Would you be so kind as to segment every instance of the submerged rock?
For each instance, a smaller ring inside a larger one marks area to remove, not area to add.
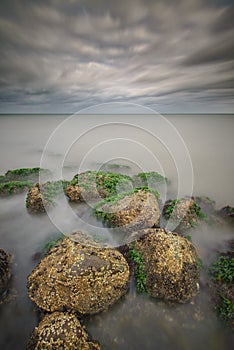
[[[222,218],[229,223],[233,224],[234,222],[234,208],[229,206],[225,206],[216,213]]]
[[[103,222],[108,224],[108,226],[113,227],[119,227],[125,231],[134,231],[145,228],[148,228],[159,225],[160,211],[157,196],[158,198],[158,193],[152,190],[152,191],[147,188],[141,188],[135,190],[130,193],[125,193],[119,196],[114,197],[110,197],[98,203],[95,209],[95,215],[101,218]]]
[[[130,176],[115,173],[99,171],[88,171],[74,176],[73,180],[70,183],[66,190],[66,194],[71,201],[80,202],[91,200],[96,200],[102,198],[132,189],[132,184]]]
[[[11,276],[11,255],[6,253],[3,249],[0,249],[0,305],[4,300],[5,292],[7,291],[9,284],[9,283]]]
[[[167,231],[163,229],[147,229],[139,232],[140,238],[132,244],[132,248],[136,253],[141,254],[142,258],[141,260],[142,264],[141,275],[145,274],[145,288],[149,294],[153,297],[159,298],[170,301],[182,303],[186,302],[198,293],[199,285],[199,278],[200,272],[198,264],[198,256],[195,247],[185,238],[175,233]]]
[[[176,228],[176,232],[182,233],[190,228],[198,226],[201,221],[206,218],[206,214],[202,213],[200,208],[193,199],[187,198],[176,200],[170,200],[166,202],[163,211],[163,215],[166,220],[169,220],[169,228]]]
[[[28,278],[28,293],[30,298],[41,308],[49,312],[67,310],[71,310],[83,314],[93,314],[105,310],[111,305],[115,303],[119,298],[125,294],[128,288],[129,276],[129,267],[123,255],[114,249],[91,246],[74,241],[70,238],[66,237],[50,250],[47,256],[41,260],[39,264]]]
[[[100,345],[95,341],[91,341],[86,331],[85,327],[81,325],[79,321],[74,314],[65,313],[61,312],[55,312],[51,314],[47,314],[33,332],[31,337],[27,345],[27,350],[41,350],[52,349],[75,350],[101,350]]]

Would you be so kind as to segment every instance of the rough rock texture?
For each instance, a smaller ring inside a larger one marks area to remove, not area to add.
[[[156,196],[152,193],[146,190],[141,189],[115,201],[107,201],[96,208],[96,215],[101,217],[102,220],[112,227],[121,227],[122,230],[127,231],[134,231],[145,228],[148,228],[159,225],[160,211],[158,201]]]
[[[11,261],[11,256],[8,254],[2,249],[0,249],[0,304],[3,302],[4,298],[4,293],[7,290],[11,276],[11,269],[10,265]]]
[[[89,171],[76,175],[75,175],[71,183],[66,190],[66,194],[71,201],[79,202],[91,200],[97,200],[117,193],[129,190],[132,188],[131,178],[129,176],[113,173],[98,171]]]
[[[218,211],[218,215],[226,221],[231,224],[234,224],[234,208],[229,206],[226,206],[224,207]]]
[[[151,296],[162,299],[182,303],[187,301],[197,294],[199,287],[199,277],[198,256],[195,248],[186,238],[171,232],[167,232],[163,229],[150,229],[140,232],[141,236],[134,244],[134,249],[142,253],[144,262],[144,268],[146,275],[146,288]]]
[[[53,205],[47,200],[44,197],[40,190],[40,186],[38,182],[37,184],[30,189],[27,195],[26,201],[26,205],[27,209],[31,212],[39,213],[43,213]]]
[[[189,198],[177,200],[171,201],[172,200],[167,201],[164,207],[163,212],[164,217],[168,220],[170,219],[169,229],[176,229],[177,232],[182,233],[190,228],[198,225],[200,221],[200,207],[196,204],[194,200]]]
[[[28,278],[28,293],[30,298],[41,308],[49,312],[67,310],[72,310],[82,314],[92,314],[106,309],[118,300],[121,296],[125,294],[128,288],[129,274],[129,267],[123,255],[114,249],[89,246],[85,245],[66,237],[66,238],[58,243],[55,247],[51,249],[46,257],[42,259],[40,263]]]
[[[27,346],[27,350],[44,350],[48,349],[55,350],[61,349],[66,350],[99,350],[101,349],[98,343],[91,341],[84,327],[80,323],[74,314],[65,313],[59,312],[55,312],[51,314],[47,314],[33,332]]]

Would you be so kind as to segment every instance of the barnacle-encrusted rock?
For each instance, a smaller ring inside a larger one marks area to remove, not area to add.
[[[163,212],[164,217],[169,221],[169,228],[176,228],[176,232],[182,233],[187,230],[198,225],[202,219],[206,217],[206,215],[202,213],[200,207],[196,204],[194,200],[189,198],[184,198],[177,200],[171,200],[167,201],[164,207]]]
[[[55,205],[55,199],[64,194],[64,192],[68,184],[68,181],[58,180],[60,181],[49,181],[43,184],[38,183],[30,189],[27,195],[26,202],[26,206],[29,212],[35,212],[42,213],[49,209]]]
[[[33,332],[31,337],[27,345],[27,350],[45,350],[49,349],[78,350],[99,350],[101,349],[98,343],[91,341],[85,329],[85,327],[81,325],[79,321],[74,314],[65,313],[61,312],[55,312],[51,314],[47,314]]]
[[[146,274],[146,289],[150,295],[154,297],[176,302],[186,302],[198,292],[199,283],[199,275],[198,256],[196,250],[192,244],[185,238],[172,232],[168,232],[163,229],[146,229],[139,233],[140,237],[134,244],[134,249],[142,254],[144,263],[144,270]]]
[[[97,247],[83,244],[66,237],[53,248],[49,251],[48,255],[44,257],[28,278],[28,293],[30,298],[41,308],[49,312],[65,310],[64,309],[76,311],[80,314],[92,314],[106,309],[118,300],[121,296],[125,294],[128,288],[129,274],[129,267],[123,255],[114,249]]]
[[[66,194],[71,201],[79,202],[82,201],[93,200],[103,198],[121,192],[129,190],[132,188],[132,184],[130,176],[115,173],[99,171],[88,171],[74,176],[73,180],[70,183],[66,190]]]
[[[11,276],[11,269],[10,264],[11,260],[11,256],[8,254],[2,249],[0,249],[0,304],[3,302],[4,298],[4,292],[7,290],[8,286]]]
[[[142,189],[137,189],[130,193],[124,194],[119,196],[107,198],[108,199],[104,200],[97,204],[95,211],[95,215],[99,217],[111,227],[121,227],[122,230],[126,231],[130,231],[153,227],[153,226],[158,225],[160,217],[160,211],[157,196],[158,195],[155,191],[151,191],[147,188],[140,188]]]
[[[44,212],[51,207],[51,203],[47,200],[46,200],[41,192],[39,183],[35,184],[28,192],[26,200],[26,205],[27,209],[31,212],[35,212],[42,213]]]

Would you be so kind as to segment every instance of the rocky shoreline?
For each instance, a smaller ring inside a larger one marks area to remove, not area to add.
[[[1,179],[2,194],[9,195],[18,193],[17,183],[14,190],[9,193],[3,189],[6,183],[31,181],[27,186],[19,188],[27,188],[26,207],[30,214],[45,213],[55,206],[60,195],[66,196],[68,201],[78,206],[82,203],[91,201],[94,205],[93,215],[99,218],[107,227],[116,229],[115,234],[123,235],[123,245],[117,248],[109,247],[94,240],[91,234],[79,230],[68,237],[64,237],[50,246],[28,278],[28,296],[45,315],[43,319],[33,333],[27,346],[31,350],[52,348],[75,349],[102,349],[97,341],[93,342],[80,322],[84,316],[96,314],[107,310],[125,296],[128,292],[131,274],[134,275],[137,291],[164,302],[181,304],[190,302],[199,293],[201,262],[197,247],[192,243],[188,233],[202,224],[222,226],[226,223],[233,226],[234,208],[227,206],[218,211],[215,208],[215,203],[207,197],[193,197],[168,200],[162,209],[160,201],[160,186],[168,184],[168,180],[155,172],[137,174],[132,177],[118,173],[90,171],[75,175],[71,181],[61,180],[38,184],[39,168],[32,168],[31,170],[7,172]],[[210,277],[207,282],[214,307],[227,326],[234,330],[234,255],[233,246],[230,242],[230,250],[225,254],[217,252],[217,258],[208,269]],[[11,274],[10,255],[0,249],[0,303],[4,301],[4,296],[8,290]],[[174,227],[172,232],[167,228]]]

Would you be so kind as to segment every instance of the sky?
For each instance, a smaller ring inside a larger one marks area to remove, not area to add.
[[[82,109],[103,103],[122,102],[132,103],[148,107],[160,113],[234,113],[234,1],[229,0],[115,0],[0,0],[0,113],[75,113]]]

